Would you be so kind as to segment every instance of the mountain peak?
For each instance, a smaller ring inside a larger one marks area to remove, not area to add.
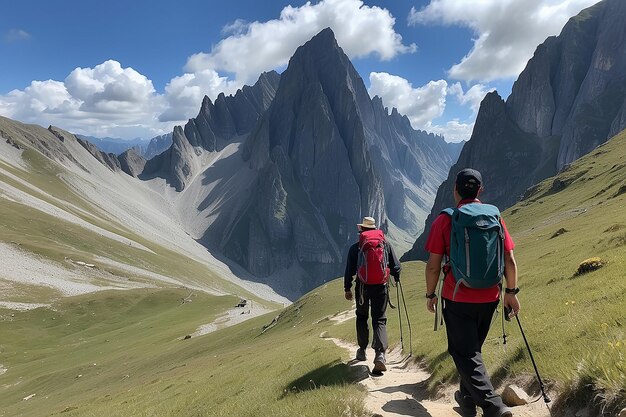
[[[342,55],[341,61],[348,61],[348,58],[347,58],[338,44],[333,31],[329,28],[325,28],[305,43],[299,47],[291,58],[292,60],[297,59],[302,55],[312,56],[315,61],[323,61],[336,54]]]
[[[325,27],[327,28],[322,29],[319,33],[312,38],[309,42],[331,42],[336,43],[336,38],[334,33],[330,27]]]

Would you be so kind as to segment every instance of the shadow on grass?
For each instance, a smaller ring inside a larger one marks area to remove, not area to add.
[[[499,386],[508,378],[509,370],[509,366],[501,366],[496,371],[491,374],[491,381],[494,386]],[[504,362],[508,365],[522,361],[525,357],[525,353],[526,351],[524,346],[518,346],[515,350],[513,354]],[[529,372],[534,372],[531,368]]]
[[[430,361],[427,364],[428,368],[431,372],[437,368],[448,358],[449,358],[449,354],[447,350],[445,350],[439,354]]]
[[[558,397],[551,407],[554,416],[567,416],[574,415],[578,410],[586,409],[593,413],[592,415],[603,417],[617,416],[622,409],[626,406],[626,400],[616,398],[612,401],[608,401],[601,391],[595,389],[594,379],[588,376],[584,376],[578,380],[575,384],[568,386]]]
[[[356,366],[350,366],[339,361],[336,361],[320,367],[287,384],[283,391],[282,398],[291,393],[315,390],[325,386],[337,386],[359,382],[367,379],[369,375],[369,371],[368,367],[364,365]]]

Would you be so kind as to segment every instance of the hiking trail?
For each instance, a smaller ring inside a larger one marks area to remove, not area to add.
[[[345,364],[355,368],[363,374],[360,383],[367,389],[366,408],[376,417],[402,417],[406,416],[423,417],[447,417],[460,416],[460,410],[453,397],[456,386],[449,386],[439,392],[438,398],[430,399],[427,390],[428,380],[431,376],[423,366],[416,362],[413,358],[403,354],[398,346],[386,353],[387,365],[387,371],[380,375],[371,375],[374,352],[370,347],[367,351],[367,360],[363,362],[355,361],[354,356],[358,346],[352,343],[333,338],[327,338],[338,346],[347,350],[350,358]],[[513,408],[513,416],[518,417],[549,417],[548,410],[541,399],[539,402]],[[336,324],[354,319],[354,310],[348,310],[337,314],[329,319]]]

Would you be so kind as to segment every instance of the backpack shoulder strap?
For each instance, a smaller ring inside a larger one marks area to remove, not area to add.
[[[445,214],[451,217],[452,217],[453,213],[454,213],[454,209],[452,208],[446,208],[439,213],[441,214]]]

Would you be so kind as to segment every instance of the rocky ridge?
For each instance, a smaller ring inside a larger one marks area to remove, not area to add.
[[[604,0],[570,19],[559,36],[549,38],[539,47],[513,86],[511,94],[505,103],[496,92],[489,93],[482,102],[471,139],[465,144],[458,161],[451,169],[446,180],[439,189],[432,209],[425,224],[426,231],[441,210],[453,205],[452,194],[454,177],[461,168],[470,167],[480,170],[483,175],[485,190],[481,199],[498,206],[503,210],[511,206],[523,196],[527,188],[557,173],[571,162],[586,154],[626,127],[626,24],[626,3],[619,0]],[[423,248],[427,237],[423,233],[401,260],[425,259],[427,255]]]

